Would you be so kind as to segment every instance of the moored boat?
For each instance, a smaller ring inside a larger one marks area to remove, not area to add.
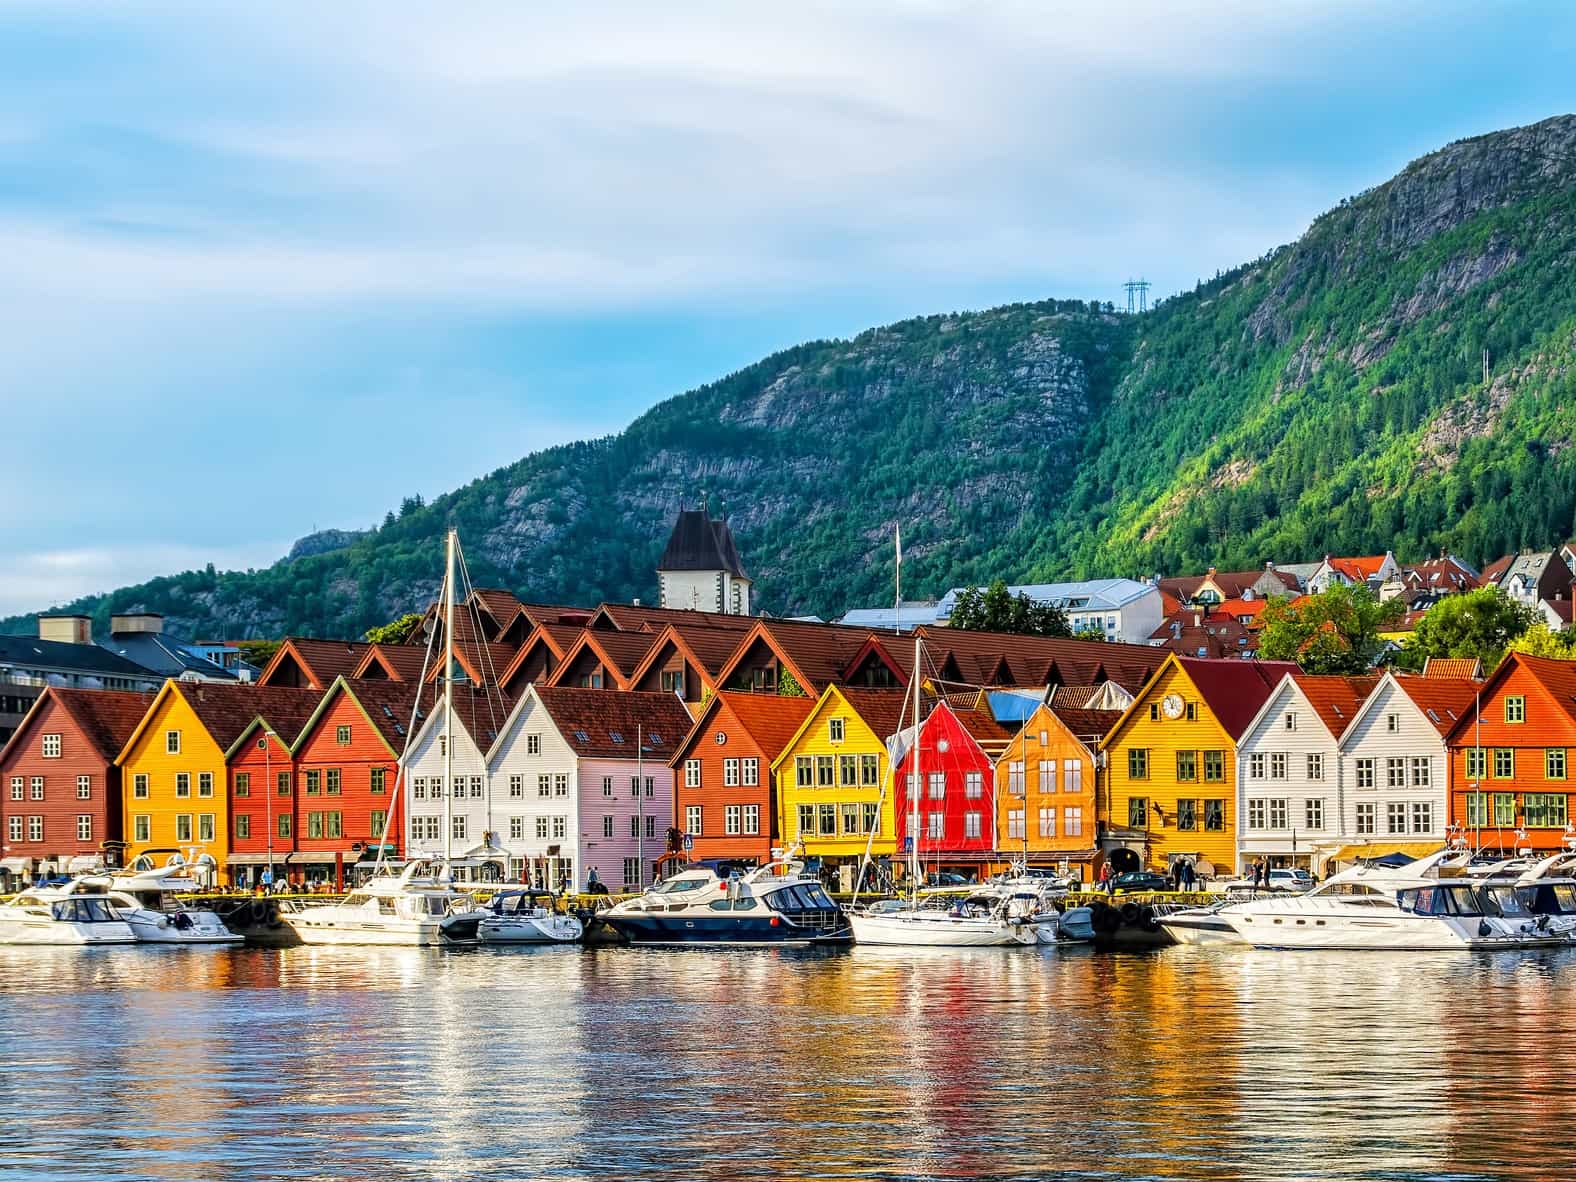
[[[0,944],[27,945],[99,945],[132,944],[138,940],[128,923],[116,914],[103,894],[79,893],[62,888],[35,888],[24,892],[0,905]]]
[[[538,890],[505,890],[497,893],[482,907],[477,929],[477,938],[481,944],[527,944],[572,943],[579,941],[585,932],[582,921],[573,915],[559,913],[553,907],[551,893]]]
[[[429,946],[475,940],[483,913],[468,893],[454,887],[443,864],[419,859],[409,862],[398,876],[376,876],[339,902],[318,904],[289,903],[281,906],[281,917],[307,945],[386,945]]]

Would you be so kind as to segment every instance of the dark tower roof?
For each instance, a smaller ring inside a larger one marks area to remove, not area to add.
[[[658,571],[697,571],[724,570],[739,578],[748,578],[742,566],[730,528],[725,520],[709,518],[708,510],[681,510],[668,543],[658,564]]]

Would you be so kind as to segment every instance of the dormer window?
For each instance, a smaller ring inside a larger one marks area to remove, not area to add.
[[[1504,705],[1504,722],[1512,724],[1524,723],[1526,718],[1525,707],[1525,697],[1520,695],[1506,697]]]

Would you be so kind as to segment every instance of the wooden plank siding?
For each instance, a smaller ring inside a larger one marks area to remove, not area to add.
[[[297,767],[288,747],[279,735],[266,735],[261,727],[254,727],[242,740],[229,761],[227,770],[232,858],[238,855],[248,859],[274,852],[276,876],[284,856],[296,850],[297,819],[296,812]],[[247,871],[247,882],[253,880]]]
[[[222,869],[229,857],[229,829],[226,756],[172,681],[164,683],[142,726],[119,757],[123,786],[123,825],[129,861],[148,848],[197,848],[198,852],[210,854]]]
[[[1089,855],[1098,849],[1098,805],[1102,775],[1095,743],[1086,743],[1073,734],[1053,710],[1043,704],[1036,709],[996,763],[997,851],[1005,861],[1025,860],[1032,865],[1049,865],[1060,856]],[[1075,862],[1070,868],[1087,881],[1095,865],[1092,860]],[[1041,823],[1042,810],[1052,810],[1050,833]]]
[[[340,692],[295,745],[296,848],[302,852],[340,853],[347,865],[358,860],[365,848],[384,841],[384,829],[391,814],[397,810],[395,793],[398,760],[351,692]],[[339,836],[330,836],[326,816],[314,827],[311,815],[337,813]],[[398,828],[388,840],[402,849]],[[381,784],[374,787],[374,773],[380,773]],[[331,790],[337,778],[338,792]]]

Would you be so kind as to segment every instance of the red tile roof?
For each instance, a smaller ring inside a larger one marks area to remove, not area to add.
[[[355,678],[364,678],[369,676],[368,670],[375,665],[382,669],[389,680],[414,682],[420,680],[427,654],[426,645],[407,645],[375,644],[369,646],[361,661],[349,675]],[[434,661],[442,659],[435,654]]]
[[[221,750],[227,752],[255,720],[261,717],[286,746],[293,744],[322,697],[322,691],[315,689],[212,682],[173,682],[174,686]]]
[[[1467,679],[1408,677],[1395,677],[1396,684],[1419,708],[1442,735],[1448,735],[1462,719],[1470,713],[1481,688],[1481,683]]]
[[[258,679],[258,685],[265,687],[273,684],[278,669],[287,659],[293,659],[314,689],[323,690],[338,676],[351,674],[360,663],[370,647],[367,643],[302,637],[286,637]]]
[[[883,690],[852,687],[839,687],[839,692],[876,736],[884,741],[913,725],[911,695],[901,690]],[[922,695],[921,714],[927,714],[935,699]]]
[[[1299,672],[1298,666],[1291,662],[1244,660],[1202,660],[1177,656],[1178,662],[1220,724],[1233,739],[1239,739],[1274,688],[1286,674]]]
[[[1326,560],[1331,568],[1354,582],[1364,582],[1369,578],[1378,574],[1388,555],[1382,554],[1375,556],[1349,557],[1327,557]]]
[[[998,672],[1006,671],[1006,684],[1037,686],[1056,684],[1088,685],[1110,680],[1135,693],[1162,663],[1165,655],[1149,646],[1120,643],[973,631],[925,626],[915,629],[924,641],[927,671],[941,677],[949,656],[966,684],[975,686],[1002,685]],[[906,659],[902,654],[904,646],[883,640],[883,644],[905,671],[912,662],[912,642]]]
[[[533,689],[560,733],[581,758],[637,759],[637,730],[641,740],[641,755],[654,766],[665,765],[691,730],[693,721],[681,702],[673,694],[635,691],[624,692],[557,686],[537,686]]]
[[[1423,676],[1427,678],[1446,678],[1476,680],[1482,680],[1482,662],[1476,658],[1444,658],[1430,657],[1425,660]]]
[[[815,707],[815,701],[809,698],[749,693],[716,693],[710,698],[700,717],[673,757],[674,766],[712,728],[710,720],[725,706],[759,748],[768,763],[774,762]]]
[[[1311,675],[1298,672],[1293,674],[1293,678],[1315,712],[1333,736],[1339,738],[1381,679],[1377,676],[1346,677],[1342,676]]]
[[[669,623],[693,624],[746,631],[757,622],[757,618],[731,614],[627,604],[605,603],[597,608],[590,621],[592,627],[602,627],[609,624],[619,631],[659,631]]]
[[[382,739],[397,757],[402,756],[412,730],[412,707],[419,687],[423,697],[421,713],[414,718],[415,729],[419,729],[439,695],[435,685],[417,687],[414,678],[407,682],[359,679],[339,679],[328,691],[319,707],[319,715],[325,715],[334,693],[348,693],[358,703]],[[297,739],[298,745],[306,738],[307,732],[304,727]]]
[[[718,674],[719,681],[725,681],[757,642],[765,644],[793,674],[807,694],[818,695],[827,685],[840,683],[851,661],[870,633],[863,628],[775,619],[754,620],[751,630],[740,637],[736,650]]]
[[[154,699],[154,693],[101,690],[89,690],[49,687],[43,696],[54,698],[78,724],[99,755],[110,761],[115,759],[146,714]]]

